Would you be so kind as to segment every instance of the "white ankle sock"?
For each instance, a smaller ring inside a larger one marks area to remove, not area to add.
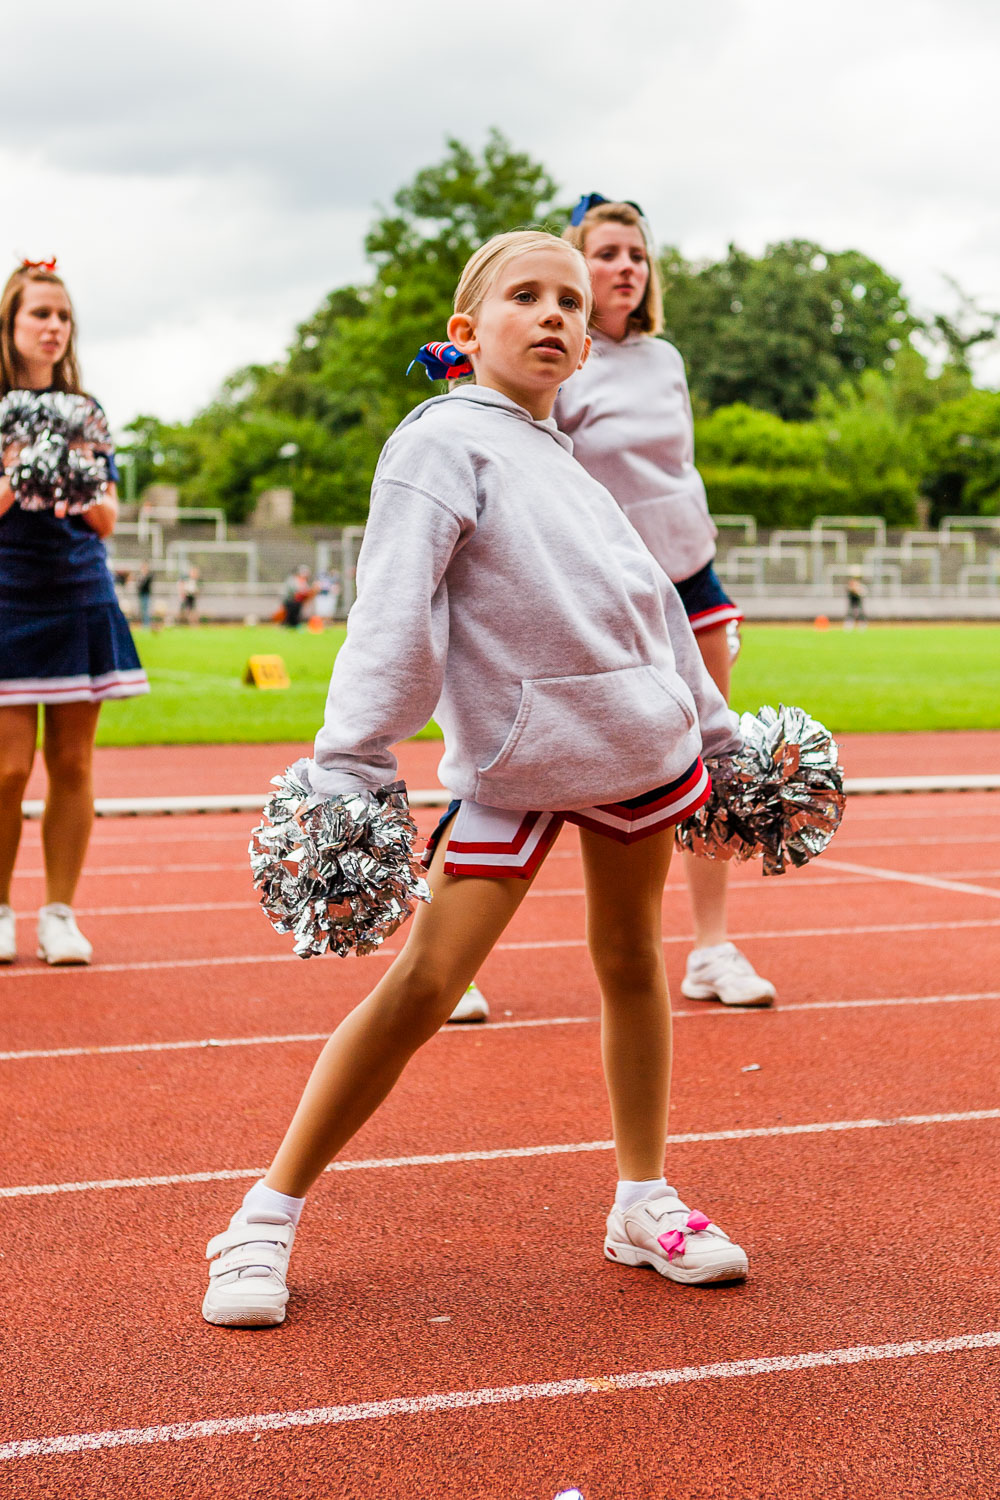
[[[643,1199],[650,1197],[667,1189],[665,1177],[642,1181],[620,1180],[617,1185],[615,1197],[615,1206],[624,1211]]]
[[[298,1198],[285,1195],[267,1186],[263,1180],[259,1180],[246,1193],[238,1217],[245,1218],[253,1214],[284,1216],[297,1226],[305,1203],[305,1198]]]
[[[699,963],[707,962],[728,952],[734,947],[730,940],[726,940],[721,943],[697,948],[691,950],[691,958]]]

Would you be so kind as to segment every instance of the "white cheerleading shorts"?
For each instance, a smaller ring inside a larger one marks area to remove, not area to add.
[[[621,802],[570,811],[538,811],[499,809],[467,800],[453,801],[430,837],[422,859],[427,869],[442,838],[447,839],[444,873],[450,876],[530,879],[538,869],[564,823],[572,823],[627,845],[658,833],[689,816],[708,799],[711,789],[710,776],[699,758],[681,777],[649,792]]]

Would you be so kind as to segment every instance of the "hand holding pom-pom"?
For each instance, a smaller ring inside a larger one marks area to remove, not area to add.
[[[800,708],[780,706],[778,712],[767,706],[754,715],[744,713],[739,726],[745,745],[735,756],[706,762],[713,784],[711,796],[693,815],[677,826],[677,846],[706,858],[743,860],[763,858],[765,876],[784,873],[787,862],[800,867],[823,851],[836,831],[844,812],[843,774],[837,762],[837,746],[829,731]]]
[[[311,794],[302,761],[271,781],[277,789],[264,808],[264,821],[254,829],[249,847],[251,868],[263,909],[277,931],[295,933],[294,952],[304,958],[331,951],[343,956],[354,949],[360,956],[374,952],[414,911],[417,901],[429,902],[432,896],[412,851],[416,827],[410,815],[404,784],[397,781],[372,793],[360,792],[325,798]]]
[[[30,511],[55,510],[58,515],[79,514],[102,500],[107,491],[107,464],[94,450],[91,444],[110,446],[110,436],[99,408],[85,396],[64,392],[37,392],[13,390],[0,401],[0,432],[10,484],[19,508]]]

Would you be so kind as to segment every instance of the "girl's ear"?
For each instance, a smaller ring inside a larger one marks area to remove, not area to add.
[[[584,344],[580,359],[577,368],[578,370],[582,368],[587,361],[591,352],[592,342],[591,336],[588,334],[585,338]]]
[[[479,352],[479,343],[476,333],[474,320],[470,315],[457,313],[452,315],[447,324],[447,336],[449,341],[464,354],[471,355]]]

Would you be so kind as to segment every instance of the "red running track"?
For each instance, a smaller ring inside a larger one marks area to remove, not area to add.
[[[993,1497],[1000,1491],[996,1221],[1000,1125],[996,1086],[1000,1014],[1000,797],[973,795],[857,800],[827,858],[778,882],[736,872],[730,926],[781,991],[775,1011],[739,1013],[679,1000],[669,1176],[749,1248],[752,1276],[745,1286],[689,1290],[601,1258],[602,1219],[615,1180],[598,1054],[596,991],[586,958],[577,838],[567,830],[482,976],[495,1017],[487,1027],[446,1030],[418,1056],[394,1096],[312,1195],[293,1265],[295,1296],[286,1326],[263,1334],[215,1330],[200,1322],[201,1250],[272,1150],[320,1041],[388,960],[296,961],[255,908],[245,866],[246,820],[234,817],[101,822],[77,902],[98,951],[91,971],[51,972],[29,957],[0,975],[3,1255],[9,1294],[1,1375],[0,1492],[18,1496],[416,1496],[447,1500],[544,1500],[577,1485],[587,1500],[917,1497]],[[686,899],[675,872],[664,897],[667,965],[676,994],[689,932]],[[14,890],[28,952],[40,886],[37,826],[28,829]],[[164,787],[167,765],[120,758],[108,794]],[[913,756],[906,771],[983,768]],[[188,791],[215,773],[175,759]],[[252,772],[242,790],[287,759],[283,746]],[[857,775],[887,771],[873,742]]]

